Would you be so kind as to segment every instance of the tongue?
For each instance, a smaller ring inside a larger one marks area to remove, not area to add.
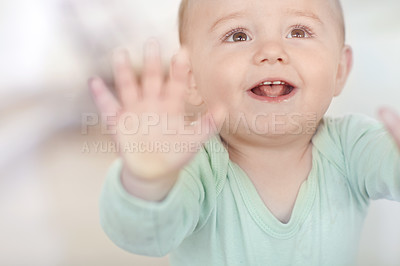
[[[273,97],[278,97],[284,94],[286,90],[286,89],[285,85],[263,85],[254,89],[254,93],[260,96]]]

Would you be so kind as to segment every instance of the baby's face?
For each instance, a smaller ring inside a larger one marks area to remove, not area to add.
[[[206,105],[224,104],[228,109],[231,120],[245,117],[252,131],[260,131],[267,126],[271,129],[271,123],[287,123],[281,128],[286,132],[294,129],[285,113],[297,117],[304,124],[309,117],[318,121],[326,111],[333,97],[339,94],[345,82],[350,66],[351,52],[349,48],[344,46],[338,15],[331,0],[195,0],[189,12],[190,19],[187,29],[187,41],[192,67],[192,71],[196,87]],[[274,82],[279,84],[267,85]]]

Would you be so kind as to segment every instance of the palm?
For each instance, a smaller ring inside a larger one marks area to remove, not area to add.
[[[382,108],[380,111],[380,116],[388,130],[390,132],[400,150],[400,116],[393,111],[393,110],[386,108]]]
[[[142,76],[141,86],[139,86],[128,59],[127,52],[118,52],[114,59],[113,69],[117,91],[121,104],[114,98],[101,79],[95,79],[90,85],[94,95],[95,102],[102,113],[119,113],[116,138],[126,165],[130,172],[136,176],[147,178],[158,178],[179,171],[194,155],[199,144],[205,141],[211,132],[211,116],[207,115],[203,117],[198,125],[188,127],[184,121],[184,93],[189,81],[188,70],[185,53],[181,52],[172,66],[171,78],[165,83],[157,44],[153,42],[147,45],[146,54]]]

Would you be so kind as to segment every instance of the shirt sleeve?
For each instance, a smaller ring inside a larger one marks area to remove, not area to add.
[[[344,159],[346,163],[347,173],[350,181],[366,201],[370,199],[384,199],[400,201],[400,154],[399,150],[391,136],[380,122],[365,116],[357,115],[352,115],[340,120],[338,130],[339,130]]]
[[[210,213],[215,208],[218,187],[222,187],[219,181],[227,174],[223,171],[213,171],[213,163],[221,163],[218,159],[210,158],[209,153],[203,149],[195,156],[191,163],[182,170],[177,181],[164,200],[160,202],[152,202],[135,197],[127,192],[121,184],[120,177],[122,162],[120,158],[111,166],[105,181],[100,198],[100,222],[103,229],[110,239],[118,246],[130,252],[137,254],[156,257],[164,256],[180,245],[184,239],[204,225]],[[228,156],[225,155],[225,163],[227,166]]]
[[[120,175],[122,167],[122,163],[120,159],[111,166],[103,188],[100,200],[100,222],[103,229],[110,239],[118,246],[130,252],[142,255],[153,256],[163,256],[178,245],[184,238],[194,230],[199,219],[201,191],[192,184],[191,185],[190,179],[181,174],[177,181],[165,199],[160,202],[153,202],[144,200],[130,195],[123,187],[120,180]]]

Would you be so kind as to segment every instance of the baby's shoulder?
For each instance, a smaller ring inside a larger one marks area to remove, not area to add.
[[[373,118],[363,114],[357,113],[349,113],[344,115],[334,117],[328,116],[324,117],[321,122],[321,125],[331,130],[340,130],[340,131],[352,129],[359,129],[359,130],[371,128],[381,127],[382,125],[380,122]]]
[[[219,194],[227,175],[228,169],[229,159],[229,155],[227,150],[223,144],[220,137],[217,135],[212,137],[206,142],[199,147],[196,155],[188,165],[187,164],[183,170],[183,174],[191,176],[193,180],[194,179],[196,183],[205,189],[211,190],[217,188],[216,192],[214,193]]]
[[[383,125],[383,124],[372,118],[362,114],[346,114],[346,115],[335,117],[324,117],[321,122],[312,140],[314,146],[319,152],[323,156],[337,165],[345,165],[349,158],[358,150],[364,150],[367,146],[369,151],[374,147],[370,144],[379,145],[380,141],[387,138],[387,132]]]
[[[373,118],[370,117],[363,114],[350,113],[345,115],[335,117],[331,117],[327,116],[322,119],[315,135],[313,139],[322,139],[326,142],[328,138],[329,139],[337,144],[344,144],[350,141],[354,141],[365,135],[369,132],[379,131],[384,130],[383,124]]]

